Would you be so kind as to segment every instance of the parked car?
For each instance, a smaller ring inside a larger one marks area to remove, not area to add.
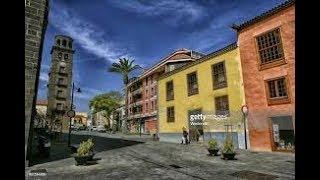
[[[89,129],[89,131],[97,131],[97,127],[95,126],[90,126]]]
[[[76,129],[74,125],[71,125],[71,130],[75,130]]]
[[[97,131],[100,132],[106,132],[106,130],[104,126],[102,125],[101,125],[97,127]]]
[[[84,130],[86,130],[86,126],[84,125],[80,126],[78,128],[79,131]]]

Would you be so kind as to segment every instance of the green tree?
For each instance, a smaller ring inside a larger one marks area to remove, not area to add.
[[[125,89],[125,116],[124,122],[125,126],[123,126],[124,133],[125,132],[127,132],[128,128],[127,128],[128,110],[128,97],[127,86],[129,82],[129,74],[133,71],[137,69],[142,68],[140,66],[135,64],[133,60],[128,59],[124,58],[119,58],[119,62],[114,62],[108,70],[110,72],[114,72],[122,75],[124,85]]]
[[[35,117],[34,120],[34,127],[37,128],[45,127],[47,124],[48,123],[47,120],[46,114],[44,114],[40,112],[36,111]]]
[[[93,107],[94,109],[93,114],[98,112],[103,111],[104,112],[103,116],[106,117],[106,118],[110,125],[110,116],[113,111],[118,107],[119,107],[123,98],[122,94],[116,91],[111,91],[106,93],[98,95],[92,98],[89,102],[89,106],[90,108]]]

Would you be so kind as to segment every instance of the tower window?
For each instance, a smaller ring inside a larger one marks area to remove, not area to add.
[[[63,104],[62,103],[58,103],[57,102],[56,107],[58,110],[62,110],[63,106]]]
[[[69,48],[72,48],[72,43],[70,41],[68,44]]]
[[[68,58],[68,54],[64,54],[64,59],[67,60]]]
[[[59,78],[58,80],[58,84],[61,85],[65,84],[64,83],[64,79],[63,78]]]
[[[61,73],[65,73],[66,71],[64,66],[60,66],[59,71]]]
[[[62,90],[58,90],[57,92],[57,96],[61,97],[63,95],[63,91]]]
[[[58,58],[61,59],[62,57],[62,53],[60,51],[58,54]]]
[[[60,39],[59,38],[57,41],[57,45],[59,45],[60,47],[61,43]]]
[[[63,40],[62,43],[62,44],[65,48],[67,43],[66,41],[67,40]]]

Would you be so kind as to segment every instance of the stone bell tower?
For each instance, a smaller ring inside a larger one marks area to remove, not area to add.
[[[68,132],[69,128],[69,119],[66,115],[66,112],[70,109],[71,101],[72,76],[73,58],[74,51],[72,47],[73,43],[73,39],[70,37],[62,35],[56,35],[55,38],[54,44],[51,51],[51,66],[49,74],[48,95],[48,108],[47,113],[48,117],[51,121],[52,125],[52,130],[57,131]]]

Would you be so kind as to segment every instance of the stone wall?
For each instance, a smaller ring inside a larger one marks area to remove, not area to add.
[[[25,157],[27,154],[28,141],[29,139],[30,125],[34,116],[38,85],[40,69],[41,61],[42,50],[45,33],[48,21],[48,0],[26,0],[25,3]]]

